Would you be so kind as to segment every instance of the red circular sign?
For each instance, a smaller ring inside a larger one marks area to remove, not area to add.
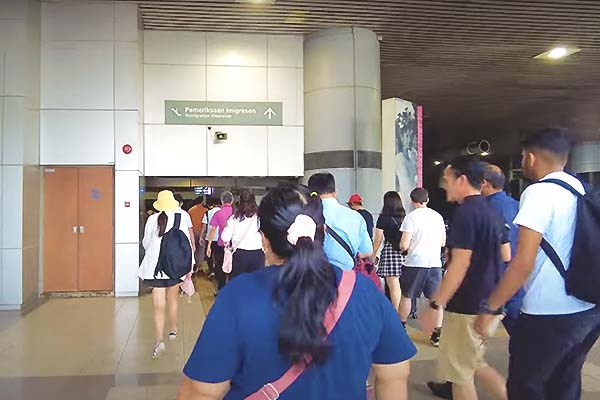
[[[133,150],[131,145],[127,144],[125,144],[122,149],[122,151],[126,154],[130,154],[132,151]]]

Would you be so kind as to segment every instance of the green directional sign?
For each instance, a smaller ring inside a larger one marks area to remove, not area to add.
[[[199,101],[165,100],[165,124],[190,125],[225,125],[282,126],[282,120],[283,102],[233,102]]]

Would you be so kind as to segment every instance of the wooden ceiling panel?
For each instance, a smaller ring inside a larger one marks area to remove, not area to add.
[[[193,1],[143,0],[139,4],[145,29],[305,35],[322,29],[347,26],[363,27],[375,31],[381,38],[382,96],[407,98],[424,105],[428,124],[438,140],[432,141],[434,146],[448,146],[450,142],[469,138],[470,132],[493,131],[500,135],[508,135],[537,124],[560,122],[577,128],[584,138],[597,137],[600,126],[587,126],[580,121],[599,121],[589,114],[600,110],[600,0],[503,1],[487,0],[390,0],[383,1],[331,0],[277,0],[271,5],[254,5],[231,0]],[[549,63],[531,58],[559,44],[578,46],[582,51],[559,62]]]

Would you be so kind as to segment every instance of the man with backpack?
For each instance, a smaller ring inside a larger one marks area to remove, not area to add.
[[[585,188],[576,178],[564,172],[572,144],[565,129],[549,128],[536,131],[523,144],[523,172],[526,177],[537,182],[525,190],[521,198],[520,209],[514,223],[519,226],[519,240],[516,254],[500,283],[480,309],[480,315],[475,323],[476,330],[484,336],[492,317],[525,283],[526,292],[517,325],[511,337],[509,375],[507,386],[509,399],[540,400],[550,398],[560,400],[575,400],[581,398],[581,371],[588,353],[600,335],[600,320],[599,251],[591,243],[600,233],[600,205],[598,193],[583,196]]]

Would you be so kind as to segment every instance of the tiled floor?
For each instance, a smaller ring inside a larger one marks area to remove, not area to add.
[[[200,294],[196,294],[190,304],[183,299],[180,304],[180,336],[175,342],[167,342],[167,351],[163,360],[155,361],[150,358],[153,345],[151,297],[147,295],[137,298],[125,299],[103,298],[52,299],[21,319],[15,313],[0,313],[0,399],[5,400],[106,400],[136,400],[140,399],[165,400],[175,399],[183,365],[194,344],[207,312],[213,300],[211,283],[199,280]],[[413,363],[410,384],[410,399],[432,399],[423,383],[432,376],[437,350],[429,346],[427,338],[409,326],[411,336],[420,349]],[[584,400],[600,399],[600,350],[597,346],[590,356],[584,370]],[[490,341],[488,355],[489,362],[505,374],[507,363],[507,338],[499,337]],[[482,393],[481,399],[490,399]]]

